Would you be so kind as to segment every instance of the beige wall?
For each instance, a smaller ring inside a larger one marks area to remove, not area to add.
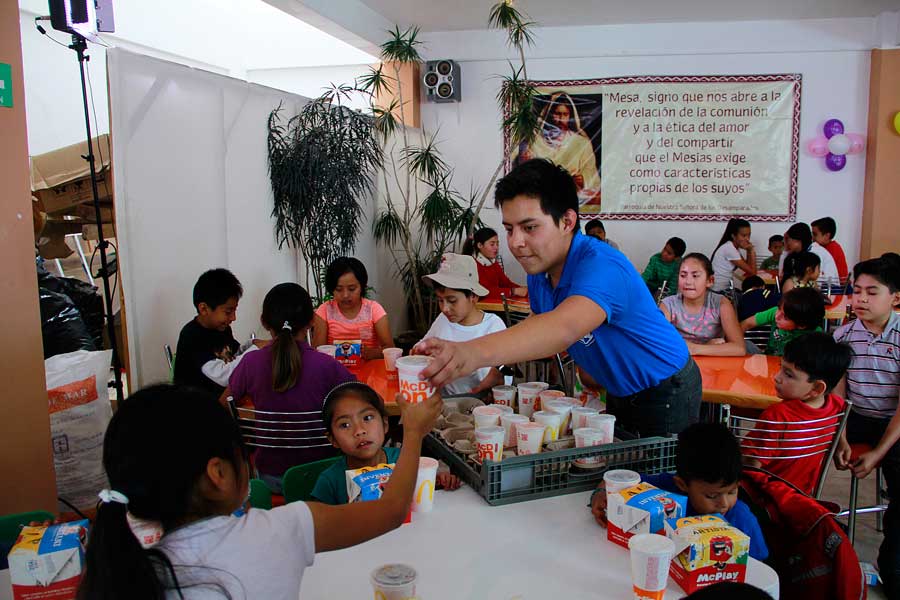
[[[36,275],[34,263],[34,248],[22,62],[18,7],[16,2],[0,2],[0,63],[11,64],[14,108],[0,108],[0,182],[0,254],[3,264],[0,274],[0,296],[3,308],[0,312],[0,328],[4,342],[0,347],[0,379],[3,383],[0,403],[0,479],[7,488],[0,495],[0,514],[40,509],[55,510],[56,492],[50,442],[50,429],[44,373]],[[78,68],[73,54],[72,69]]]
[[[877,256],[887,251],[900,252],[900,135],[893,126],[893,117],[900,109],[900,49],[884,50],[872,50],[871,64],[865,188],[860,251],[860,258],[865,259]]]

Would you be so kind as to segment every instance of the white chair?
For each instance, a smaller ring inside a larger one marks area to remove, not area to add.
[[[810,420],[791,422],[773,421],[732,415],[728,404],[724,406],[724,422],[740,441],[744,456],[752,458],[757,455],[764,461],[787,461],[819,456],[823,462],[812,495],[819,499],[827,473],[852,405],[849,401],[845,403],[844,409],[833,416]]]

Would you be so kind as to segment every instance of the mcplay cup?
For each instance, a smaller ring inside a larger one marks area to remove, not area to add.
[[[511,414],[504,414],[500,416],[501,427],[504,429],[504,447],[517,447],[516,427],[521,424],[529,422],[529,418],[523,415]]]
[[[546,427],[543,440],[544,444],[555,441],[559,438],[560,431],[563,419],[563,415],[554,412],[546,411],[539,411],[532,414],[536,423],[540,423]]]
[[[504,431],[502,427],[488,426],[490,427],[477,427],[474,432],[478,458],[482,461],[488,460],[500,462],[502,458],[504,443]]]
[[[564,391],[544,389],[538,395],[538,400],[535,406],[535,410],[545,410],[545,403],[550,400],[558,399],[566,396]]]
[[[515,387],[507,385],[500,385],[492,388],[492,393],[495,405],[504,405],[513,408],[515,407],[516,391]]]
[[[614,428],[616,419],[614,415],[606,413],[601,413],[590,416],[585,420],[588,427],[602,431],[604,435],[604,439],[603,443],[612,443],[614,440]]]
[[[569,433],[571,421],[570,415],[574,407],[562,398],[556,398],[558,399],[542,400],[542,406],[544,411],[560,414],[563,418],[560,426],[559,435],[563,436]]]
[[[604,442],[604,432],[591,428],[579,428],[574,431],[575,442],[576,448],[581,448],[602,445]],[[600,457],[586,457],[573,460],[574,463],[582,466],[598,464],[600,461]]]
[[[518,390],[518,404],[519,414],[529,417],[535,412],[535,405],[538,400],[538,394],[549,386],[545,383],[539,382],[530,382],[526,383],[522,383],[517,386]]]
[[[545,426],[539,423],[533,422],[525,422],[527,423],[516,424],[517,446],[517,454],[520,456],[539,453],[542,448]]]
[[[638,600],[663,600],[667,585],[671,560],[675,549],[674,541],[662,535],[648,533],[635,535],[629,539],[629,546],[634,598]]]
[[[571,425],[573,430],[581,428],[588,427],[587,422],[587,418],[593,415],[599,414],[598,410],[596,409],[585,407],[573,407],[571,413]]]
[[[370,579],[374,592],[374,600],[409,600],[415,598],[416,592],[417,573],[412,566],[401,564],[387,564],[376,569],[370,574]]]
[[[500,416],[505,413],[498,407],[490,405],[485,406],[478,406],[472,409],[472,415],[474,419],[475,428],[482,427],[499,426],[500,422]]]
[[[412,506],[412,511],[425,513],[431,511],[433,507],[434,495],[438,465],[438,461],[432,458],[424,457],[420,457],[418,472]]]

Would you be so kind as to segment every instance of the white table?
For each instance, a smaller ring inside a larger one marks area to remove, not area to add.
[[[349,549],[317,555],[314,566],[305,571],[300,594],[301,600],[321,600],[370,598],[372,593],[368,574],[378,566],[392,562],[409,564],[419,572],[418,595],[424,600],[571,600],[607,598],[630,600],[632,593],[628,551],[606,540],[606,530],[597,525],[586,506],[589,496],[587,492],[497,507],[490,506],[468,486],[452,492],[436,491],[434,510],[427,514],[413,513],[413,522],[372,541]],[[751,558],[748,565],[748,582],[767,591],[776,600],[779,592],[777,575],[770,567]],[[682,598],[685,594],[671,579],[666,599]]]

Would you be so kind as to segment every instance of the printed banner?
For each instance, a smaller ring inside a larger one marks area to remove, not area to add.
[[[756,221],[790,221],[795,217],[800,113],[801,76],[797,74],[778,75],[700,76],[651,76],[568,81],[537,81],[540,130],[532,142],[512,148],[506,135],[506,150],[512,166],[530,158],[547,158],[566,168],[575,177],[583,218],[690,220],[723,220],[732,216],[747,216]]]

